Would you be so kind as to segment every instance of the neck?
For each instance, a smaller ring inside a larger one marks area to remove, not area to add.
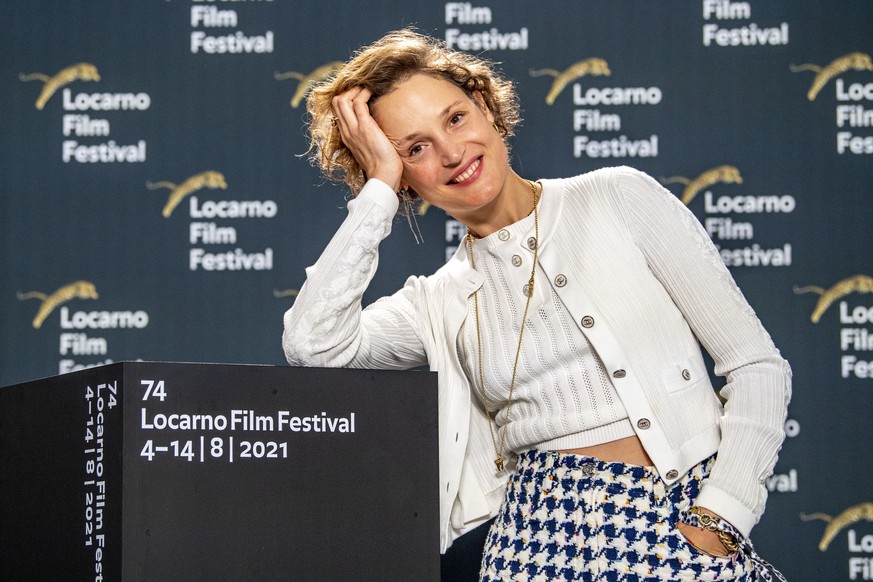
[[[528,216],[532,210],[535,196],[530,182],[517,175],[514,171],[510,171],[505,184],[503,190],[487,208],[483,208],[474,215],[461,220],[474,236],[478,238],[485,237]]]

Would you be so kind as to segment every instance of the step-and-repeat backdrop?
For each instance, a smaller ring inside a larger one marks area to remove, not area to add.
[[[4,1],[0,23],[0,153],[2,164],[0,283],[0,384],[4,385],[116,361],[132,359],[281,364],[282,317],[316,257],[345,215],[346,190],[324,181],[306,159],[304,98],[312,82],[333,71],[353,50],[392,29],[413,25],[456,48],[490,57],[517,83],[525,118],[513,147],[513,164],[524,177],[560,177],[619,163],[634,166],[658,178],[698,216],[749,300],[794,368],[794,394],[786,427],[788,437],[767,488],[771,491],[767,514],[753,532],[755,545],[793,580],[873,580],[873,294],[873,59],[873,2],[865,0],[694,1],[585,0],[417,3],[390,1],[335,3],[311,0],[151,0],[56,3],[46,0]],[[409,274],[427,274],[439,267],[458,244],[464,230],[436,208],[417,216],[422,245],[400,218],[384,247],[382,266],[364,301],[394,291]]]

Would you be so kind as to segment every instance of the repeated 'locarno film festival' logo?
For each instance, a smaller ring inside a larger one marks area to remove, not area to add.
[[[791,65],[789,69],[793,72],[810,71],[816,73],[807,95],[808,101],[814,101],[821,90],[832,79],[850,70],[863,71],[873,71],[873,60],[869,55],[859,52],[854,52],[842,56],[823,66],[813,64]]]
[[[312,71],[306,74],[292,71],[282,73],[278,72],[274,72],[274,78],[279,81],[290,79],[294,79],[298,80],[298,84],[294,94],[291,99],[290,103],[291,107],[296,108],[299,106],[311,88],[317,83],[333,75],[343,67],[345,63],[338,61],[332,61],[318,67]]]
[[[873,360],[869,355],[873,350],[873,334],[868,326],[873,323],[873,306],[857,305],[851,308],[845,298],[852,294],[873,294],[873,277],[867,275],[859,274],[841,280],[828,289],[817,286],[793,287],[796,294],[814,293],[820,296],[812,312],[810,319],[813,324],[817,324],[832,304],[839,303],[838,313],[840,362],[839,367],[841,379],[857,378],[862,379],[873,379]]]
[[[586,87],[578,80],[599,77],[611,77],[614,73],[605,59],[597,57],[586,57],[561,70],[550,68],[530,69],[530,77],[553,77],[552,82],[545,97],[546,105],[553,106],[567,87],[572,84],[572,124],[573,136],[572,145],[574,158],[649,158],[658,157],[659,147],[659,137],[656,133],[643,138],[631,137],[620,112],[636,107],[658,106],[662,101],[663,93],[659,86],[603,86],[604,82],[592,82]]]
[[[740,170],[732,165],[719,165],[705,171],[693,178],[678,176],[659,179],[664,185],[679,184],[684,185],[680,200],[687,206],[697,199],[702,191],[704,217],[701,221],[706,232],[714,242],[725,265],[729,267],[769,267],[790,266],[792,262],[792,246],[787,243],[780,247],[764,248],[755,242],[755,224],[748,219],[755,216],[793,212],[796,206],[795,197],[788,195],[777,196],[737,194],[733,195],[715,194],[709,189],[718,185],[739,185],[745,183]],[[726,243],[734,248],[722,248]],[[739,240],[740,246],[735,246]]]
[[[72,311],[64,304],[77,299],[97,300],[99,296],[95,284],[85,280],[78,280],[63,286],[50,294],[37,291],[17,292],[18,299],[22,301],[36,299],[42,302],[32,323],[33,329],[40,329],[50,314],[59,308],[59,327],[61,331],[58,342],[60,359],[58,369],[60,374],[113,363],[112,359],[106,358],[102,360],[83,363],[81,357],[107,356],[109,349],[108,338],[91,336],[90,331],[95,330],[102,332],[118,329],[145,329],[149,323],[149,314],[143,310],[131,311],[110,311],[104,310]]]
[[[718,183],[731,184],[742,184],[743,180],[739,170],[735,166],[727,165],[720,165],[704,172],[692,179],[681,176],[676,176],[669,178],[664,178],[660,181],[666,185],[677,183],[681,183],[685,186],[680,200],[687,206],[688,206],[698,193]]]
[[[533,77],[548,76],[555,78],[544,101],[549,105],[553,105],[557,97],[569,83],[588,75],[597,76],[610,76],[611,72],[608,64],[604,59],[592,57],[577,62],[562,71],[549,68],[530,70],[529,74]]]
[[[169,189],[170,193],[168,198],[162,211],[163,218],[169,218],[173,211],[185,197],[204,188],[215,189],[225,189],[229,188],[222,173],[210,170],[208,170],[191,176],[178,185],[170,181],[149,182],[145,185],[149,189]]]
[[[794,287],[795,294],[815,293],[820,296],[811,315],[810,319],[812,323],[817,324],[827,309],[835,302],[852,293],[873,293],[873,277],[858,274],[844,279],[827,289],[817,286]],[[840,312],[846,312],[848,308],[844,307]]]
[[[115,112],[146,112],[151,106],[151,98],[146,92],[74,92],[68,85],[78,81],[101,82],[101,77],[95,65],[83,62],[68,66],[54,75],[39,73],[19,74],[20,82],[43,81],[43,86],[35,102],[36,109],[42,111],[55,94],[60,91],[62,116],[61,123],[62,142],[61,147],[61,160],[65,163],[93,164],[116,163],[141,163],[147,160],[147,143],[142,138],[135,143],[119,144],[113,139],[99,139],[94,143],[92,138],[109,138],[121,118]]]
[[[32,323],[33,329],[40,329],[44,321],[57,307],[74,299],[98,299],[99,295],[95,286],[91,281],[79,280],[61,287],[51,294],[35,291],[17,293],[18,299],[23,301],[33,299],[41,300],[41,304]]]
[[[20,74],[19,79],[23,82],[38,80],[44,83],[43,87],[36,101],[35,106],[37,110],[43,110],[45,105],[54,94],[61,88],[75,81],[100,81],[100,76],[97,69],[93,64],[87,63],[78,63],[63,69],[54,75],[48,75],[40,73]]]
[[[861,535],[851,526],[862,521],[873,522],[873,502],[863,502],[848,508],[835,516],[822,513],[800,514],[801,521],[808,521],[819,520],[828,523],[818,545],[819,552],[825,552],[840,532],[849,528],[847,534],[847,548],[849,553],[862,555],[854,555],[849,557],[848,568],[850,580],[873,580],[873,558],[869,557],[873,550],[873,534]]]
[[[162,211],[163,218],[169,218],[184,199],[188,201],[190,222],[188,226],[188,241],[192,246],[189,250],[188,266],[191,271],[252,271],[273,270],[273,249],[269,248],[256,252],[248,252],[239,247],[233,248],[240,241],[237,227],[216,220],[269,219],[275,217],[278,211],[278,204],[272,200],[201,200],[196,194],[203,190],[228,190],[228,184],[223,173],[213,170],[207,170],[191,176],[180,183],[167,181],[147,182],[146,187],[151,190],[166,189],[170,191]],[[217,252],[207,252],[207,246],[210,250],[218,248]]]
[[[844,55],[823,66],[815,64],[791,65],[790,70],[796,73],[808,71],[815,73],[812,83],[807,92],[807,100],[813,102],[826,85],[834,79],[834,96],[836,104],[833,118],[836,127],[835,144],[836,153],[840,155],[873,155],[873,135],[860,132],[873,128],[873,109],[864,106],[873,103],[873,82],[847,82],[839,76],[850,71],[873,71],[873,60],[869,54],[858,52],[853,52]]]

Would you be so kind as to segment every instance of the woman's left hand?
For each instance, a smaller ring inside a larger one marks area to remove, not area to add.
[[[676,525],[678,529],[692,545],[712,555],[727,557],[729,554],[716,533],[708,530],[680,522]]]

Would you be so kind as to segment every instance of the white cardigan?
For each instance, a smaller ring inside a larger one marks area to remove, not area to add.
[[[718,451],[717,461],[696,502],[718,513],[746,535],[763,513],[767,490],[763,484],[772,471],[781,442],[790,392],[790,370],[734,282],[699,222],[674,196],[646,174],[625,167],[603,169],[569,179],[543,180],[539,261],[550,282],[602,360],[643,445],[665,483],[672,484],[697,463]],[[291,365],[401,369],[427,364],[439,374],[440,520],[442,552],[460,535],[497,513],[508,474],[495,474],[487,420],[470,387],[457,354],[458,333],[467,315],[467,298],[483,283],[482,275],[471,268],[462,247],[446,265],[429,277],[410,277],[401,290],[361,310],[361,298],[377,268],[379,242],[389,234],[398,199],[389,186],[372,179],[349,205],[349,214],[315,265],[307,269],[307,280],[284,320],[283,348]],[[699,344],[713,357],[716,374],[727,376],[720,403],[709,380]],[[527,250],[523,236],[518,248]]]

